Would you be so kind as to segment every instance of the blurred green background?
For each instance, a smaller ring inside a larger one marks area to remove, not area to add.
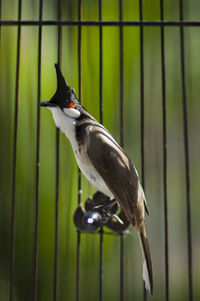
[[[21,33],[18,127],[16,179],[16,222],[14,300],[32,300],[33,282],[36,152],[37,77],[38,47],[38,26],[22,26]],[[180,51],[180,32],[178,27],[165,27],[165,43],[168,161],[167,167],[169,234],[169,276],[170,300],[188,300],[186,198],[185,180]],[[165,291],[163,179],[162,124],[161,46],[160,27],[144,27],[145,147],[145,189],[150,215],[147,219],[148,232],[151,249],[154,273],[154,296],[147,298],[153,300],[165,300]],[[9,300],[10,240],[11,214],[12,171],[14,110],[16,71],[17,26],[1,26],[0,72],[0,137],[1,141],[0,172],[0,300]],[[48,110],[41,109],[39,201],[39,217],[38,300],[53,300],[54,242],[55,228],[55,178],[56,130],[51,114]],[[200,241],[199,237],[200,221],[199,185],[200,153],[200,107],[199,103],[200,87],[199,83],[200,71],[199,51],[200,47],[200,27],[184,27],[185,41],[186,85],[188,109],[191,180],[193,259],[193,274],[194,300],[200,300]],[[64,136],[60,134],[59,225],[58,273],[58,300],[75,300],[76,260],[76,230],[73,224],[73,214],[77,204],[77,166],[69,143]],[[124,27],[124,47],[125,149],[130,155],[141,175],[140,128],[140,30],[138,26]],[[104,124],[119,142],[120,116],[120,93],[119,27],[103,26],[103,116]],[[99,26],[83,26],[81,51],[82,61],[82,103],[99,121]],[[81,300],[98,300],[99,288],[98,272],[99,268],[99,234],[81,234]],[[143,300],[141,251],[136,232],[130,227],[130,232],[125,235],[125,300]],[[56,87],[56,77],[54,64],[57,60],[57,26],[42,26],[41,100],[47,100],[54,94]],[[103,283],[103,300],[119,300],[120,237],[104,234]],[[69,84],[78,91],[78,47],[77,43],[78,31],[77,26],[62,26],[62,70]],[[143,16],[145,20],[160,20],[160,0],[151,1],[143,0]],[[118,0],[102,0],[102,12],[103,20],[119,20]],[[39,20],[39,1],[22,1],[22,20]],[[98,0],[82,0],[82,20],[98,20]],[[123,20],[139,20],[139,1],[123,0]],[[16,20],[18,2],[14,0],[1,0],[1,18],[5,20],[11,19]],[[200,20],[200,2],[196,0],[184,1],[184,16],[186,20]],[[68,1],[62,2],[62,19],[78,19],[78,1]],[[165,19],[176,21],[179,17],[179,1],[165,0],[164,5]],[[43,0],[43,19],[57,20],[57,1]],[[95,191],[82,176],[82,202]]]

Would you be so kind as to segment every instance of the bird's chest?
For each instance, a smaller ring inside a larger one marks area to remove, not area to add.
[[[93,185],[99,189],[103,186],[105,186],[105,185],[102,179],[98,173],[89,159],[87,153],[85,149],[85,147],[78,147],[73,149],[77,163],[80,169],[84,175],[92,185]]]
[[[78,147],[78,145],[74,146],[72,145],[77,163],[81,171],[90,183],[94,186],[100,191],[111,198],[113,198],[113,196],[102,178],[98,173],[94,167],[92,163],[88,157],[86,149],[86,146]]]

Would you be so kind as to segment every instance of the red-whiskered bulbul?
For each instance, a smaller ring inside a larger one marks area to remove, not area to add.
[[[74,91],[65,81],[58,64],[55,65],[57,76],[57,90],[53,97],[48,101],[41,102],[40,106],[46,107],[52,112],[56,127],[60,128],[69,140],[72,146],[76,160],[81,171],[93,186],[111,199],[115,199],[120,205],[127,218],[137,230],[141,244],[144,261],[143,264],[143,278],[145,282],[145,286],[152,295],[153,289],[153,278],[151,258],[150,253],[145,224],[145,216],[148,212],[144,192],[138,178],[138,174],[130,158],[106,129],[81,105],[76,96]]]

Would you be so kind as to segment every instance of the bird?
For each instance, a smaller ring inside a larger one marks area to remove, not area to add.
[[[58,62],[55,66],[57,78],[57,89],[52,98],[48,101],[39,102],[39,106],[48,108],[52,113],[56,127],[60,129],[69,140],[71,144],[77,163],[81,171],[90,183],[110,199],[118,202],[127,219],[134,227],[137,231],[142,250],[143,262],[143,279],[145,284],[145,288],[153,295],[153,276],[151,256],[146,230],[145,217],[149,213],[147,208],[145,196],[142,186],[140,183],[138,173],[130,158],[112,136],[107,129],[94,118],[79,101],[75,93],[75,90],[68,85],[61,71]]]

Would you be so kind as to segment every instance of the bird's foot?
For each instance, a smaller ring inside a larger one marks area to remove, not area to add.
[[[126,230],[130,223],[122,211],[117,216],[116,214],[119,207],[118,203],[115,199],[111,200],[101,192],[97,191],[93,196],[87,199],[85,204],[85,208],[80,204],[76,210],[74,214],[74,222],[78,230],[82,232],[92,232],[96,231],[100,227],[105,226],[114,231],[119,233]]]

